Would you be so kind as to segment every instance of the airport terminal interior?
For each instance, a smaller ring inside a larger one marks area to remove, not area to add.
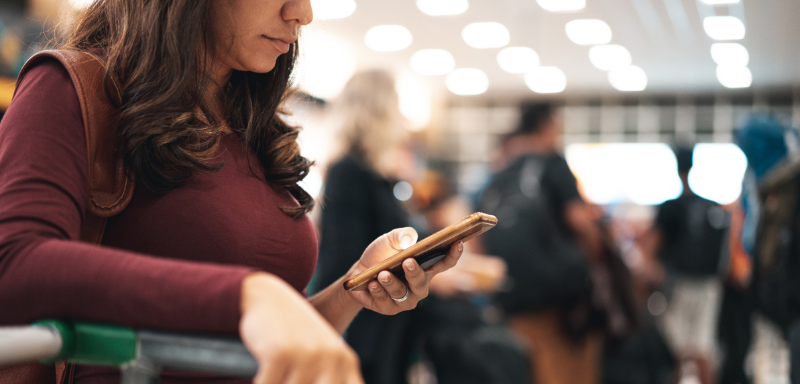
[[[307,214],[318,238],[316,268],[304,293],[310,297],[338,280],[372,239],[396,227],[414,227],[420,240],[477,211],[497,217],[496,227],[464,244],[464,255],[456,266],[430,280],[430,294],[412,310],[388,317],[363,310],[342,336],[359,357],[365,384],[535,383],[544,384],[800,384],[800,284],[800,174],[800,3],[796,0],[310,0],[314,20],[300,29],[290,87],[276,116],[299,130],[299,152],[314,163],[298,184],[317,203]],[[27,60],[41,50],[56,48],[86,10],[105,2],[173,4],[181,0],[0,0],[0,118],[13,104],[17,76]],[[262,0],[290,5],[308,0]],[[249,0],[208,0],[212,2],[253,3]]]

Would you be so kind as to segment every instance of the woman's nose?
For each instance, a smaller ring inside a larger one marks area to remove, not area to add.
[[[310,0],[291,0],[284,5],[282,12],[283,19],[288,21],[295,20],[297,21],[299,25],[305,25],[310,24],[313,20],[313,11],[311,5]]]

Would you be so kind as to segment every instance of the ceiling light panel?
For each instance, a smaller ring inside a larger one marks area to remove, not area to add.
[[[502,24],[495,22],[478,22],[467,25],[462,31],[462,37],[467,44],[474,48],[497,48],[505,46],[510,42],[510,34],[507,28]]]
[[[365,44],[371,49],[378,52],[386,52],[399,51],[408,47],[412,41],[412,35],[408,29],[400,25],[381,25],[373,27],[367,31],[364,40]]]
[[[525,75],[525,83],[528,87],[528,88],[537,93],[558,93],[563,91],[566,87],[567,81],[566,76],[562,70],[556,67],[539,67],[533,69]]]
[[[416,3],[417,7],[425,14],[431,16],[444,16],[457,15],[465,12],[469,7],[468,0],[417,0]]]
[[[722,85],[728,88],[746,88],[751,86],[752,82],[752,72],[746,67],[734,67],[721,65],[717,67],[716,74],[719,81]]]
[[[487,75],[479,69],[475,68],[460,68],[454,70],[446,77],[445,82],[447,88],[453,93],[457,95],[476,95],[484,93],[488,89],[489,83]]]
[[[620,45],[598,45],[590,48],[589,55],[591,63],[600,70],[606,70],[606,71],[629,66],[632,62],[632,57],[628,50],[624,47]]]
[[[539,66],[540,62],[539,56],[533,49],[526,47],[508,47],[500,51],[497,56],[497,60],[500,67],[507,72],[512,73],[526,73]]]
[[[581,45],[589,45],[606,44],[611,41],[612,33],[608,24],[601,20],[593,19],[581,19],[568,22],[565,27],[568,38],[575,43]]]
[[[614,88],[620,91],[624,91],[628,92],[633,91],[641,91],[646,88],[648,81],[646,73],[640,67],[631,65],[626,67],[615,69],[608,72],[608,77],[609,81]]]
[[[455,61],[453,56],[448,51],[441,49],[424,49],[413,54],[410,60],[410,67],[416,72],[421,75],[431,76],[436,75],[443,75],[452,71],[455,66]]]
[[[749,54],[746,48],[740,44],[736,43],[716,43],[711,45],[711,54],[712,58],[718,65],[727,66],[738,66],[740,67],[747,66],[749,62]]]
[[[585,0],[537,0],[538,4],[544,9],[551,12],[562,12],[577,11],[585,8],[586,2]]]
[[[712,38],[716,40],[739,40],[745,38],[745,26],[741,20],[732,16],[711,16],[705,18],[703,21],[703,26],[706,33]]]
[[[354,0],[311,0],[311,4],[313,12],[314,19],[319,20],[338,19],[345,18],[353,14],[357,6]]]

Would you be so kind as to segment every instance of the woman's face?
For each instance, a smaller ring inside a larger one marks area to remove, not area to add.
[[[309,24],[313,18],[310,0],[211,0],[210,12],[211,22],[215,36],[215,62],[223,69],[265,73],[273,69],[279,56],[288,52],[291,44],[296,41],[300,26]]]

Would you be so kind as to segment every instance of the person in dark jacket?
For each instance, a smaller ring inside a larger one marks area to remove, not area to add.
[[[321,220],[321,240],[317,278],[320,285],[325,286],[337,280],[343,271],[347,271],[363,250],[377,235],[408,225],[408,215],[394,193],[394,187],[401,179],[407,179],[413,163],[405,146],[408,136],[399,107],[393,76],[383,71],[368,71],[356,74],[349,81],[332,109],[342,143],[338,159],[329,167],[323,197]],[[367,384],[404,384],[412,346],[411,314],[403,313],[390,317],[361,311],[344,337],[361,359],[361,368]]]
[[[728,261],[727,233],[730,222],[730,216],[719,204],[696,195],[689,186],[689,172],[693,165],[693,147],[678,147],[675,151],[678,172],[683,184],[683,192],[678,198],[664,202],[658,209],[654,224],[643,240],[643,251],[650,259],[661,261],[666,279],[664,287],[669,294],[667,310],[662,317],[662,327],[668,344],[679,360],[680,377],[696,376],[702,384],[716,383],[714,361],[716,330],[723,292],[721,269]]]
[[[561,128],[552,104],[527,104],[522,106],[522,115],[518,128],[503,144],[502,158],[497,161],[498,172],[481,196],[480,209],[498,215],[498,225],[483,237],[487,253],[502,257],[507,262],[512,287],[498,296],[498,301],[508,315],[511,327],[530,348],[534,382],[541,384],[599,383],[602,340],[599,334],[584,327],[588,322],[581,316],[587,311],[575,311],[576,303],[589,294],[588,263],[594,259],[599,260],[604,253],[602,234],[578,190],[577,182],[566,161],[558,152],[560,148]]]

